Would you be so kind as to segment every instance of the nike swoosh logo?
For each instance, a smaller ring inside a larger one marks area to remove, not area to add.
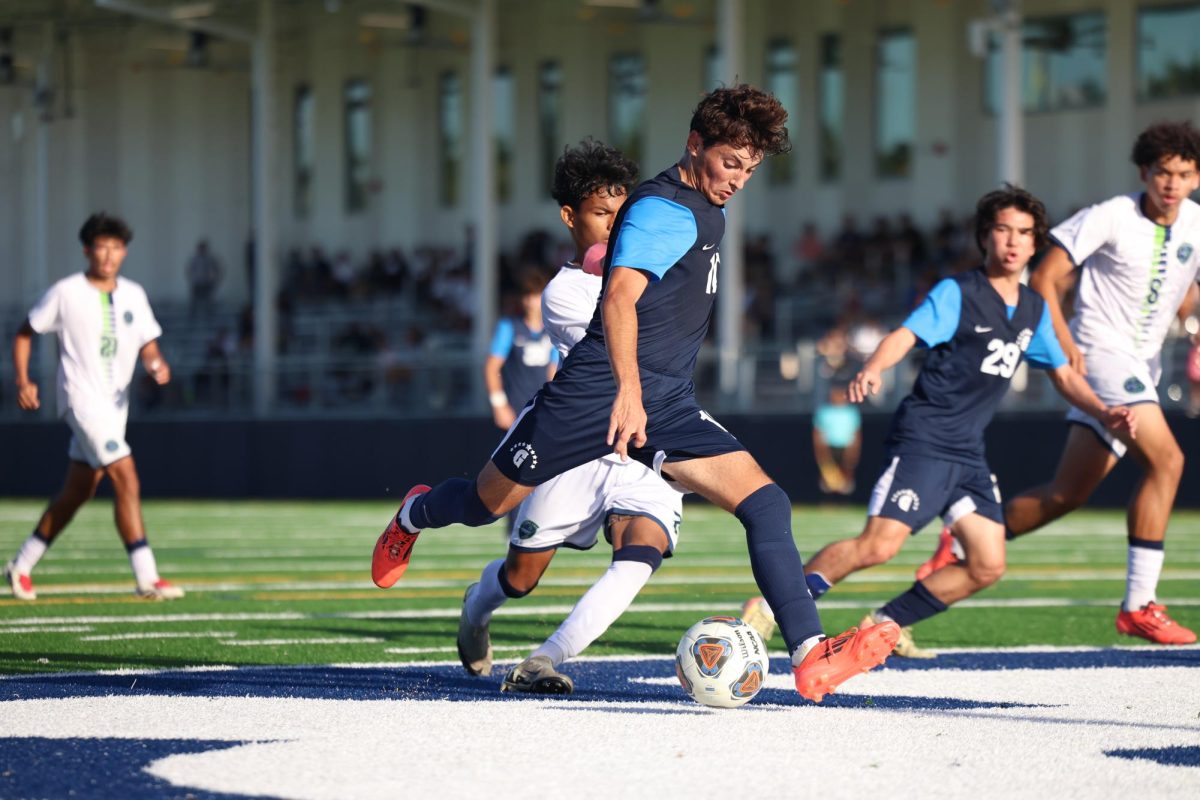
[[[994,328],[990,327],[975,325],[974,329],[976,333],[984,333],[991,332]]]
[[[715,247],[716,246],[715,242],[714,244],[710,244],[708,245],[702,246],[702,250],[706,251],[711,249]]]

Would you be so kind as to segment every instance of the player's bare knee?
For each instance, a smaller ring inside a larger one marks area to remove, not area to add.
[[[510,551],[505,563],[498,576],[501,587],[507,597],[514,598],[522,597],[532,592],[538,584],[548,563],[528,558],[522,553]]]
[[[1169,447],[1165,447],[1158,451],[1151,461],[1151,467],[1153,471],[1160,474],[1164,479],[1173,481],[1177,484],[1182,477],[1185,461],[1184,453],[1177,445],[1173,444]]]
[[[899,544],[877,537],[860,537],[858,552],[861,567],[875,566],[890,561],[897,553],[899,549]]]
[[[983,588],[993,585],[1003,577],[1006,567],[1003,560],[989,560],[972,563],[969,559],[966,564],[970,578],[978,587]]]

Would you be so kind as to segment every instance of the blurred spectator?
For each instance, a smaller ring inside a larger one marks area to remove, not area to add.
[[[827,397],[815,410],[813,424],[813,441],[814,455],[819,471],[819,487],[824,494],[850,495],[855,489],[855,472],[860,458],[862,437],[860,409],[849,402],[844,372],[837,382],[831,385]]]
[[[1200,415],[1200,333],[1191,335],[1191,345],[1188,352],[1187,359],[1186,374],[1189,385],[1189,398],[1187,410],[1188,416],[1194,418]]]
[[[558,365],[558,353],[542,323],[541,294],[547,282],[545,273],[536,269],[527,269],[517,278],[520,290],[514,312],[498,321],[484,368],[484,377],[494,421],[498,429],[507,430],[515,421],[516,409],[522,408],[554,374]]]
[[[825,253],[825,248],[815,225],[811,222],[806,222],[793,246],[793,257],[797,266],[795,278],[797,283],[806,282],[811,275],[822,265]]]
[[[193,316],[210,313],[212,309],[213,297],[222,278],[222,270],[218,261],[210,252],[207,241],[201,239],[196,246],[196,250],[188,262],[185,270],[190,289],[190,311]]]

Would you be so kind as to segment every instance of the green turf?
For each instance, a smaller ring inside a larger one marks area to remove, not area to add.
[[[84,509],[33,573],[40,600],[32,603],[0,598],[0,673],[246,664],[349,663],[451,660],[461,594],[482,567],[504,551],[501,524],[483,530],[451,529],[423,534],[406,579],[389,591],[376,590],[369,579],[369,555],[377,533],[394,508],[376,503],[148,502],[144,512],[162,574],[188,590],[187,598],[167,604],[135,599],[127,559],[112,527],[110,502],[96,501]],[[1026,601],[1027,606],[961,607],[917,626],[918,643],[934,647],[1134,643],[1115,634],[1112,617],[1123,591],[1125,539],[1123,513],[1081,511],[1009,548],[1009,575],[978,599]],[[587,652],[594,654],[670,654],[682,630],[707,613],[734,613],[754,590],[741,530],[732,517],[704,505],[687,506],[678,556],[667,561],[625,616]],[[513,658],[544,639],[609,562],[603,541],[590,552],[562,551],[533,596],[510,604],[491,624],[498,659]],[[822,616],[830,631],[854,625],[864,612],[910,585],[913,568],[927,557],[935,539],[930,528],[887,565],[857,575],[828,594]],[[1160,596],[1180,622],[1194,628],[1200,625],[1200,513],[1180,512],[1173,517]],[[794,521],[801,553],[807,557],[826,542],[858,532],[862,508],[796,508]],[[0,501],[0,558],[8,559],[31,529],[42,509],[41,501]],[[682,609],[637,612],[646,604],[687,605]],[[166,638],[95,638],[150,634],[191,634]],[[522,609],[543,609],[527,616],[507,614]],[[440,616],[403,618],[423,611]]]

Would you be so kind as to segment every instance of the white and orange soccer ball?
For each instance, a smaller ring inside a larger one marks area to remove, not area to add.
[[[768,657],[765,645],[757,632],[737,617],[713,616],[704,619],[689,628],[680,641],[676,654],[677,677],[686,693],[700,703],[712,707],[733,708],[743,705],[753,698],[762,687],[768,671]]]

